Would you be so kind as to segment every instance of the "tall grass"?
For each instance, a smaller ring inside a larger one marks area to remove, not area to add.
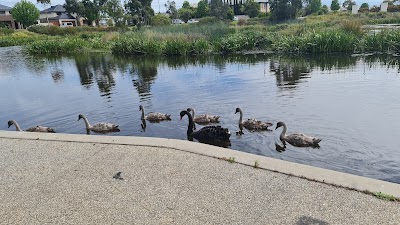
[[[327,30],[329,31],[317,32],[311,32],[303,35],[297,36],[282,36],[277,38],[272,45],[274,50],[284,52],[292,52],[315,53],[340,52],[354,52],[358,43],[358,36],[352,33],[341,31],[337,31]]]
[[[208,53],[209,49],[209,44],[207,40],[203,39],[195,39],[185,38],[183,35],[179,34],[173,36],[169,35],[164,37],[160,36],[153,36],[149,37],[143,36],[136,34],[137,35],[124,36],[115,41],[111,49],[113,53],[120,54],[152,55],[180,55],[199,54],[203,54]]]
[[[79,38],[64,38],[64,39],[42,40],[31,43],[33,44],[28,45],[26,49],[29,53],[42,54],[54,53],[56,54],[61,53],[65,53],[83,51],[83,49],[87,47],[87,42]]]
[[[382,31],[376,34],[372,34],[367,36],[361,41],[360,42],[360,51],[367,52],[375,51],[382,52],[400,52],[400,31],[398,30],[389,30],[385,31]]]
[[[221,22],[210,24],[188,24],[176,25],[156,27],[146,28],[140,30],[139,32],[153,31],[152,32],[164,35],[173,34],[197,35],[206,36],[208,40],[215,40],[220,38],[224,36],[235,32],[235,28],[225,24]]]
[[[7,29],[7,30],[11,30],[11,32],[8,31],[3,33],[0,37],[0,47],[14,46],[25,45],[41,39],[45,39],[47,38],[33,33],[27,32],[29,31],[21,30],[15,31],[11,29]]]

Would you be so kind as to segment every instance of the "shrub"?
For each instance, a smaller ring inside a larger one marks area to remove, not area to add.
[[[199,24],[209,24],[216,23],[220,21],[218,18],[214,17],[204,17],[199,19]]]
[[[246,23],[246,19],[242,18],[241,17],[238,21],[238,25],[241,26],[245,25]]]
[[[171,24],[171,20],[170,20],[169,16],[161,14],[158,14],[154,16],[151,19],[150,25],[151,24],[153,26],[160,26],[167,25]]]
[[[13,33],[14,33],[14,29],[4,28],[0,28],[0,35],[9,35]]]
[[[361,27],[361,23],[357,21],[353,20],[345,20],[342,22],[341,29],[347,32],[353,33],[357,35],[362,35],[363,33],[363,31]]]

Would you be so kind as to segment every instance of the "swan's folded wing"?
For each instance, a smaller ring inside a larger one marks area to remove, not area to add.
[[[36,126],[26,129],[27,132],[40,132],[51,133],[55,133],[54,129],[48,127],[42,126]]]
[[[119,125],[114,124],[110,123],[100,123],[93,125],[93,128],[91,128],[95,131],[103,131],[118,130]]]

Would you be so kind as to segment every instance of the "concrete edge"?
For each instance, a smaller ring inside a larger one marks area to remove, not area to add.
[[[67,134],[35,133],[25,132],[0,131],[0,138],[34,140],[72,142],[109,144],[156,147],[173,149],[226,160],[233,157],[235,162],[254,167],[257,160],[258,168],[272,171],[333,185],[364,192],[375,193],[380,192],[400,198],[400,184],[393,183],[375,179],[335,171],[281,160],[243,152],[235,150],[222,148],[205,144],[183,140],[145,137],[117,136],[93,136],[89,135]]]

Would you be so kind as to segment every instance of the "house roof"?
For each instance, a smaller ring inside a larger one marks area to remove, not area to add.
[[[0,4],[0,10],[4,11],[3,10],[9,11],[13,9],[12,8],[7,6],[3,5]]]
[[[62,13],[61,15],[55,17],[49,18],[49,20],[53,20],[68,19],[74,19],[76,18],[71,15],[66,13]]]
[[[41,11],[40,13],[44,13],[61,12],[61,13],[66,12],[65,8],[61,5],[54,5],[56,6],[51,6],[51,7]]]

